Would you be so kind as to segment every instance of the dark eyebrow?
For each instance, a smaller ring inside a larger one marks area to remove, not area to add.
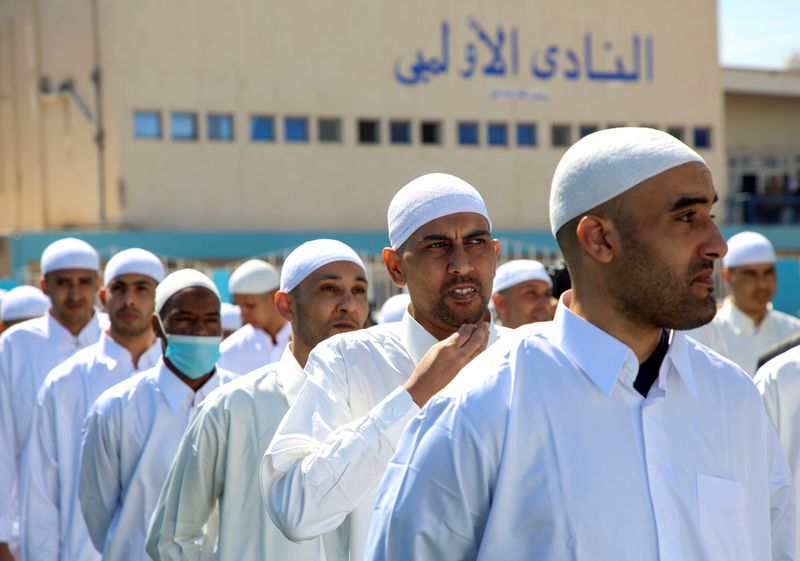
[[[708,197],[700,196],[683,196],[674,203],[669,210],[671,212],[677,211],[697,205],[705,205],[709,204],[709,199]],[[713,199],[710,202],[713,204],[719,201],[718,196],[715,192]]]
[[[318,277],[314,282],[319,283],[329,280],[339,281],[343,278],[341,275],[331,274],[325,274],[327,275],[322,275]],[[366,283],[369,281],[363,276],[357,276],[355,281],[360,281]]]
[[[445,234],[430,234],[423,237],[419,242],[430,241],[445,241],[453,239]],[[488,236],[491,234],[488,230],[482,229],[473,231],[464,236],[465,239],[469,239],[484,236]]]

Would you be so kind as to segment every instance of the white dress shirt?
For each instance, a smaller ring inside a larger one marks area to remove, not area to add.
[[[280,360],[291,338],[292,331],[290,323],[286,323],[278,332],[274,339],[265,331],[247,324],[237,330],[222,342],[220,346],[221,356],[218,362],[219,367],[235,374],[243,375]]]
[[[769,361],[759,369],[754,380],[761,394],[768,415],[777,431],[795,482],[800,478],[800,347],[795,347]],[[800,560],[800,539],[796,542],[795,558]],[[798,517],[797,535],[800,538],[800,517]]]
[[[148,535],[147,549],[151,558],[157,561],[200,561],[203,543],[211,537],[203,529],[216,507],[219,512],[219,526],[216,559],[220,561],[264,560],[318,561],[324,559],[319,538],[299,544],[287,539],[273,524],[264,508],[260,493],[253,487],[262,457],[278,425],[305,381],[303,370],[287,346],[281,360],[237,379],[214,392],[201,404],[182,441],[154,511]]]
[[[157,341],[139,358],[138,365],[134,366],[130,352],[104,332],[98,342],[78,352],[50,372],[39,390],[37,410],[34,415],[31,436],[23,453],[22,517],[24,553],[26,561],[91,561],[100,559],[100,555],[92,544],[80,508],[78,497],[78,477],[80,466],[81,430],[84,417],[95,400],[106,390],[136,373],[154,367],[162,353],[161,342]]]
[[[289,409],[267,451],[261,470],[261,485],[265,503],[274,522],[291,539],[302,541],[336,529],[350,513],[350,559],[361,560],[373,507],[376,487],[394,450],[403,426],[420,410],[403,386],[423,355],[437,340],[406,312],[401,322],[380,325],[331,337],[313,349],[306,366],[307,380],[294,404]],[[490,344],[497,340],[498,332],[508,330],[491,326]]]
[[[89,534],[96,549],[102,552],[104,561],[121,561],[146,560],[145,537],[149,520],[185,429],[200,402],[212,391],[232,378],[231,374],[218,369],[197,393],[183,382],[160,359],[155,367],[128,379],[106,391],[95,401],[84,422],[80,465],[79,500]]]
[[[56,366],[84,347],[96,343],[104,327],[100,320],[100,314],[96,313],[77,335],[73,335],[49,313],[43,316],[14,325],[0,336],[0,542],[9,542],[16,517],[17,480],[21,452],[29,434],[38,391],[47,374]]]
[[[783,453],[752,381],[737,366],[674,331],[658,377],[645,399],[633,386],[640,362],[630,348],[559,304],[554,321],[522,328],[476,359],[408,425],[380,486],[365,560],[467,560],[534,559],[538,561],[761,561],[794,559],[795,492]]]
[[[762,354],[800,332],[800,319],[773,309],[770,303],[767,315],[759,325],[755,325],[752,319],[735,306],[730,298],[726,298],[722,306],[718,311],[713,321],[706,325],[686,333],[687,334],[739,365],[752,377],[755,375],[759,358]]]

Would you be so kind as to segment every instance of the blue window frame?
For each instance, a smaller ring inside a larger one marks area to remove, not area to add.
[[[234,125],[232,114],[211,113],[207,115],[207,134],[209,140],[228,141],[233,141],[234,137]]]
[[[135,138],[146,139],[158,139],[162,138],[161,112],[156,111],[135,111],[133,115],[133,129]]]
[[[505,146],[508,144],[507,123],[488,123],[488,144],[491,146]]]
[[[711,148],[712,139],[711,136],[711,129],[708,127],[695,127],[693,131],[694,143],[695,148],[701,148],[706,149]]]
[[[177,140],[198,140],[198,125],[197,114],[192,112],[172,112],[170,122],[172,139]]]
[[[477,122],[458,122],[458,145],[475,146],[479,145],[479,127]]]
[[[389,127],[390,131],[390,142],[393,144],[411,144],[411,125],[410,121],[404,120],[392,120]]]
[[[250,137],[251,141],[268,142],[273,142],[275,139],[275,134],[274,119],[272,116],[260,115],[252,115],[250,118]]]
[[[518,123],[516,128],[517,134],[517,146],[532,147],[537,145],[536,130],[536,125],[531,123]]]
[[[308,142],[309,138],[308,131],[308,121],[306,117],[285,117],[284,122],[284,137],[287,142],[299,143]]]

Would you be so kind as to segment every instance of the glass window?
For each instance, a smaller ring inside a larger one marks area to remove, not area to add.
[[[536,125],[531,123],[519,123],[517,126],[517,146],[526,146],[531,147],[536,146],[537,141],[536,136]]]
[[[234,127],[233,116],[230,114],[219,114],[211,113],[207,115],[207,134],[209,140],[233,141],[234,137]]]
[[[287,142],[299,143],[308,142],[308,121],[306,117],[285,117],[284,122],[284,135]]]
[[[506,146],[508,143],[507,127],[506,123],[488,123],[488,144],[491,146]]]
[[[340,143],[342,139],[341,130],[341,119],[335,118],[320,118],[318,121],[318,138],[320,142],[333,143]]]
[[[390,142],[393,144],[411,144],[411,123],[407,120],[394,120],[390,122]]]
[[[197,114],[192,112],[172,112],[170,122],[172,139],[179,140],[198,140],[198,125]]]
[[[679,140],[684,141],[685,135],[685,131],[683,127],[668,127],[666,132]]]
[[[360,144],[376,144],[380,142],[379,125],[379,121],[374,119],[360,119],[358,122],[358,139]]]
[[[250,118],[250,137],[252,141],[273,142],[275,139],[274,118],[272,116],[258,115],[252,115]]]
[[[571,129],[570,125],[562,124],[553,124],[551,128],[552,144],[555,147],[563,147],[570,146],[572,142],[571,137]]]
[[[582,138],[599,130],[599,127],[597,125],[589,124],[583,124],[585,125],[580,125],[579,130],[580,137]]]
[[[694,131],[694,146],[697,148],[702,148],[706,149],[711,148],[711,129],[708,127],[695,127],[693,133]]]
[[[135,111],[133,115],[134,138],[153,139],[160,139],[162,136],[161,121],[161,114],[157,111]]]
[[[460,145],[470,145],[475,146],[479,144],[479,128],[477,122],[459,122],[457,127],[458,141]]]
[[[437,121],[423,121],[420,125],[421,144],[442,144],[441,123]]]

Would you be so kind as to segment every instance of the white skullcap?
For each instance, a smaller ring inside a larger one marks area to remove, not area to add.
[[[4,322],[38,317],[44,315],[50,307],[51,303],[49,297],[44,294],[39,288],[31,286],[18,286],[5,294],[0,305],[0,318]]]
[[[40,263],[42,276],[57,270],[72,269],[83,269],[99,271],[100,267],[100,260],[97,251],[90,245],[84,241],[74,238],[64,238],[51,243],[42,254]]]
[[[287,293],[291,291],[313,272],[322,267],[333,262],[341,261],[352,262],[366,272],[366,269],[361,259],[355,251],[347,245],[339,241],[330,239],[317,239],[300,245],[288,255],[281,270],[280,291]]]
[[[263,294],[274,290],[279,287],[279,275],[276,268],[263,260],[251,259],[239,266],[232,274],[229,280],[229,292],[232,294]]]
[[[153,278],[157,283],[162,281],[165,273],[163,265],[159,259],[152,253],[146,250],[137,248],[131,248],[120,252],[116,254],[110,259],[106,265],[104,273],[104,285],[108,286],[113,279],[126,274],[140,274]]]
[[[417,178],[406,185],[397,192],[390,203],[388,211],[388,226],[390,243],[393,249],[397,249],[417,230],[424,225],[436,219],[457,213],[470,212],[482,215],[487,220],[490,231],[492,226],[485,203],[476,189],[465,181],[452,175],[441,173],[430,173]]]
[[[241,328],[243,324],[241,314],[241,310],[239,306],[228,303],[221,303],[221,319],[222,329],[226,331],[233,331]]]
[[[410,295],[407,293],[401,293],[391,297],[385,301],[380,311],[380,322],[381,324],[401,321],[404,314],[410,303]]]
[[[648,128],[623,127],[599,131],[586,136],[574,144],[561,158],[553,177],[549,202],[551,230],[554,236],[565,223],[606,202],[648,179],[676,166],[690,162],[705,163],[702,157],[686,145],[668,133]]]
[[[155,311],[159,313],[170,298],[183,289],[194,287],[201,287],[212,291],[221,301],[218,289],[209,277],[197,270],[188,268],[176,271],[170,274],[160,282],[156,289],[155,298]]]
[[[552,280],[545,267],[541,262],[534,260],[513,260],[504,264],[497,268],[494,281],[493,293],[499,292],[526,281],[535,280],[546,282],[548,286],[552,287]]]
[[[727,241],[728,247],[727,253],[723,258],[723,267],[730,268],[748,265],[766,263],[774,263],[776,258],[773,246],[766,237],[758,233],[750,231],[744,231],[733,236]]]

